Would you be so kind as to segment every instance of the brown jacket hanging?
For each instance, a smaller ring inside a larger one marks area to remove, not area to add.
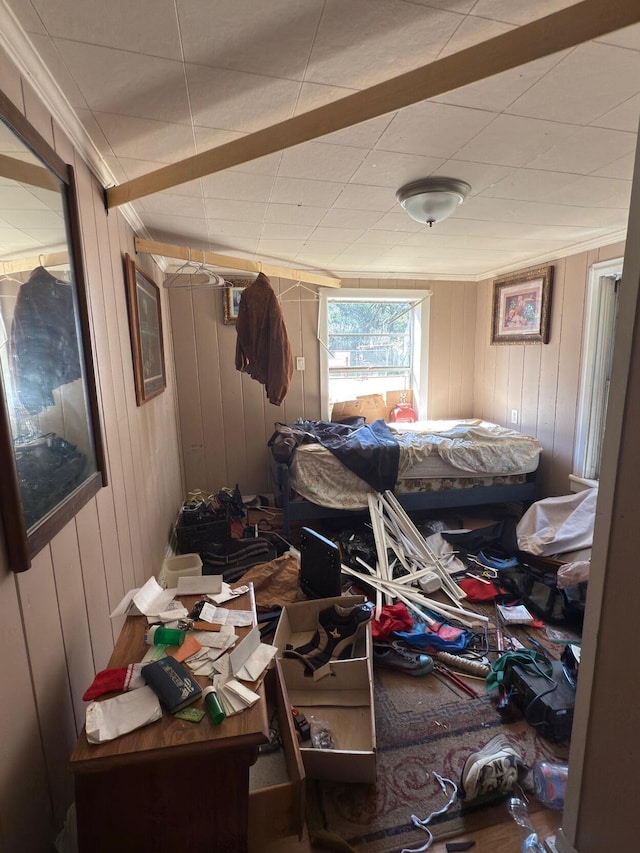
[[[254,379],[265,386],[268,399],[273,405],[280,405],[288,392],[293,372],[293,356],[281,308],[268,278],[261,272],[254,282],[243,291],[239,306],[236,324],[237,339],[235,365],[238,370],[247,373]]]

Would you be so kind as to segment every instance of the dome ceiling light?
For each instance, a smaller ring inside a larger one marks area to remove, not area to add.
[[[435,177],[417,180],[409,183],[400,188],[396,193],[396,199],[415,221],[431,226],[435,223],[443,220],[452,214],[458,205],[462,203],[471,189],[470,185],[464,181],[456,179]]]

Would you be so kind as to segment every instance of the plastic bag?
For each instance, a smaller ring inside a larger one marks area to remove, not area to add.
[[[310,716],[310,730],[312,745],[315,749],[335,749],[336,747],[333,733],[329,724],[326,720],[312,716]]]

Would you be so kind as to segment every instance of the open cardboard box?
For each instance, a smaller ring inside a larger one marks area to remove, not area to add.
[[[308,676],[298,660],[277,657],[276,666],[285,702],[305,715],[311,725],[313,718],[326,722],[335,739],[335,747],[331,749],[315,749],[309,740],[298,745],[307,778],[333,781],[375,784],[376,780],[376,739],[372,681],[370,660],[362,658],[340,661],[333,665],[331,674],[318,681]]]
[[[282,610],[272,644],[278,649],[277,656],[282,658],[288,644],[295,649],[309,642],[315,633],[318,622],[318,615],[320,611],[335,604],[345,607],[350,607],[363,603],[367,600],[362,596],[350,596],[352,595],[303,601],[285,605]],[[357,658],[371,660],[371,634],[369,622],[368,630],[360,632],[349,655],[350,659]]]
[[[310,778],[346,782],[374,783],[376,779],[376,740],[373,696],[371,622],[360,631],[349,658],[332,661],[313,675],[309,674],[299,660],[283,657],[287,644],[296,647],[308,642],[316,631],[319,611],[336,604],[347,607],[365,603],[364,596],[342,596],[287,604],[283,608],[273,642],[278,649],[275,664],[285,703],[302,712],[310,724],[313,717],[325,720],[336,736],[336,749],[315,749],[308,740],[299,745],[306,777]]]

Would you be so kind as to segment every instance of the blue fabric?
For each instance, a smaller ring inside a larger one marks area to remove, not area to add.
[[[392,632],[394,637],[413,647],[423,649],[432,649],[439,651],[457,652],[465,649],[471,641],[474,635],[469,630],[454,627],[444,622],[440,623],[435,630],[431,628],[422,620],[414,619],[412,630],[407,632],[401,631]],[[445,632],[449,636],[442,636]]]

